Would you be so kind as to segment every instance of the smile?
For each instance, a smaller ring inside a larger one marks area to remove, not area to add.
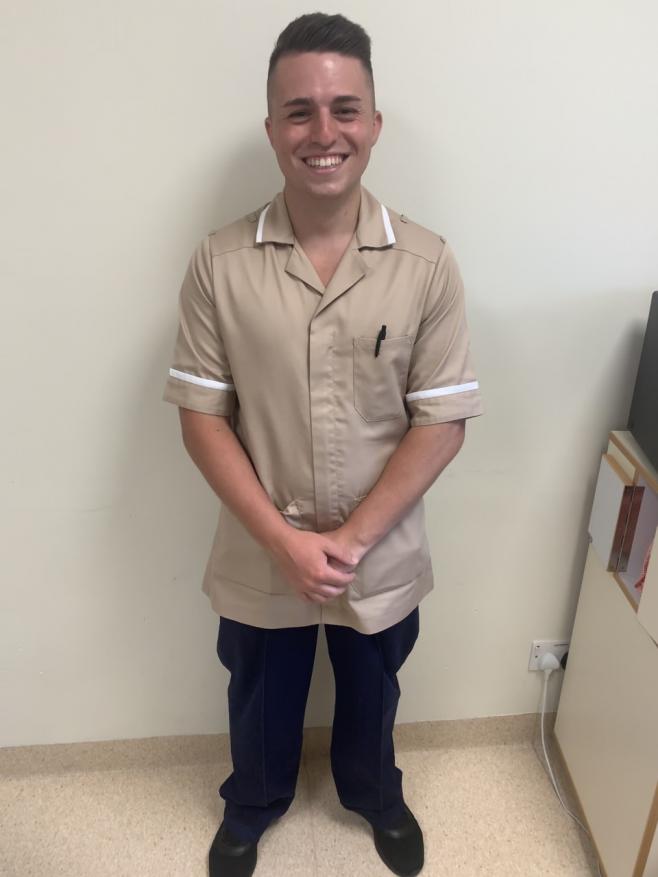
[[[348,156],[341,154],[335,154],[333,155],[318,157],[310,157],[303,159],[306,165],[313,168],[334,168],[340,166]]]

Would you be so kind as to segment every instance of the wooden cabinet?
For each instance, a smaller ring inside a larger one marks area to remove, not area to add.
[[[642,589],[636,589],[658,521],[658,476],[628,432],[613,432],[602,462],[590,522],[590,542],[555,725],[555,736],[579,798],[607,877],[658,877],[658,669],[658,543],[647,566]]]

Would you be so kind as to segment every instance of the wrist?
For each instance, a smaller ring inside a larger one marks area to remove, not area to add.
[[[342,527],[350,549],[357,557],[359,562],[375,543],[372,539],[368,537],[364,530],[358,528],[350,518]]]
[[[276,520],[274,518],[262,534],[261,543],[264,548],[272,557],[277,558],[283,554],[287,553],[287,545],[289,537],[295,532],[295,528],[290,525],[278,514]]]

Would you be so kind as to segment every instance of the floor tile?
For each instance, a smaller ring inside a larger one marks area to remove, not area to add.
[[[579,837],[580,830],[563,810],[530,743],[524,744],[457,749],[397,752],[397,764],[403,772],[403,787],[406,800],[423,829],[425,845],[424,877],[509,877],[513,875],[550,875],[554,877],[588,877],[595,875]],[[306,764],[309,775],[309,795],[319,875],[390,877],[390,872],[378,857],[372,841],[372,829],[361,817],[344,809],[338,800],[327,759],[310,758]]]

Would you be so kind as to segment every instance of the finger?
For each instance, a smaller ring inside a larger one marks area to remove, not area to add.
[[[356,569],[356,565],[346,565],[332,558],[328,558],[328,566],[341,572],[351,572]]]
[[[330,566],[328,566],[323,578],[323,584],[336,587],[345,587],[353,582],[355,576],[355,572],[343,572]]]
[[[320,593],[324,595],[329,598],[333,598],[345,593],[346,587],[341,586],[339,587],[330,586],[332,585],[322,584],[314,593]]]
[[[326,539],[325,549],[326,553],[340,562],[347,566],[354,566],[354,560],[350,551],[342,546],[341,546],[329,539]]]
[[[327,598],[323,597],[320,593],[314,592],[312,593],[308,593],[307,596],[308,600],[314,602],[324,603]]]

